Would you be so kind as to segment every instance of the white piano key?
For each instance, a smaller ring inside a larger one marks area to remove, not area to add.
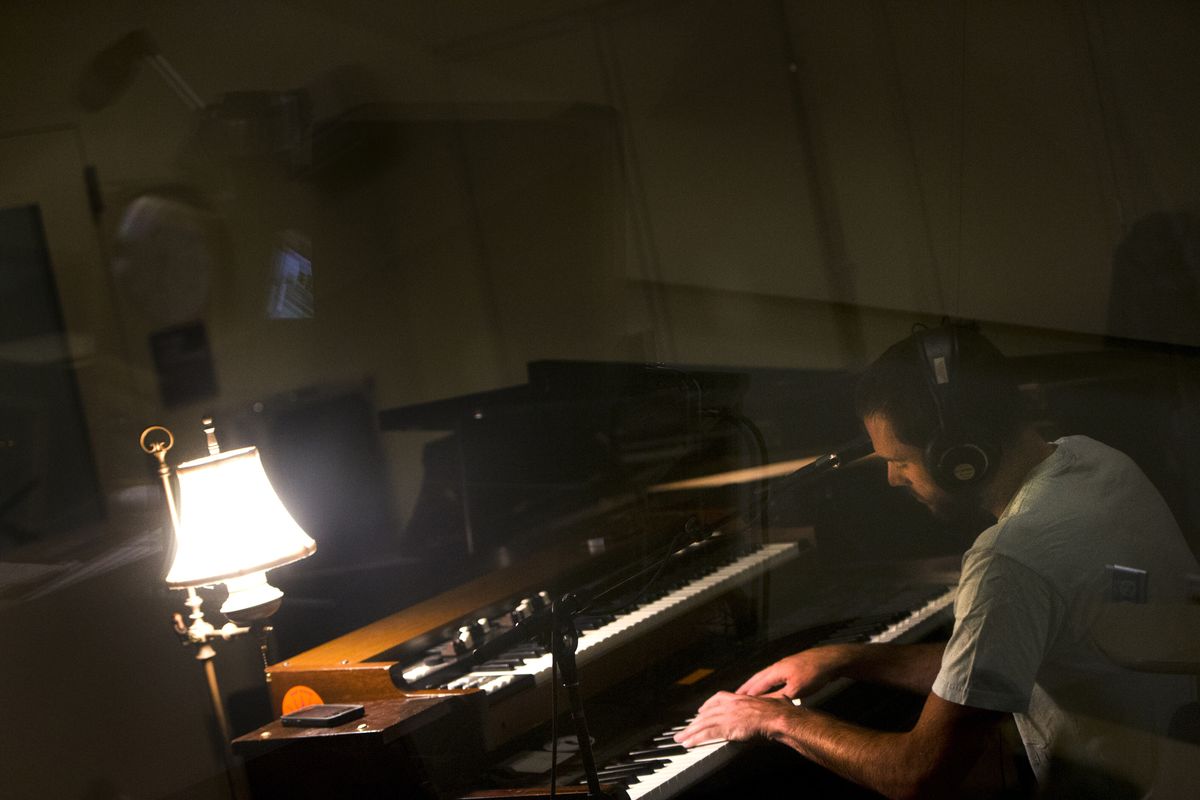
[[[576,661],[581,665],[628,641],[641,636],[729,589],[797,555],[800,547],[795,543],[779,543],[766,545],[641,607],[619,617],[612,622],[582,634],[577,644]],[[508,674],[531,675],[539,686],[550,679],[551,659],[547,653],[507,672],[483,670],[473,671],[447,684],[445,688],[461,688],[475,678],[493,678]],[[503,686],[491,679],[482,684],[483,691],[491,693]]]

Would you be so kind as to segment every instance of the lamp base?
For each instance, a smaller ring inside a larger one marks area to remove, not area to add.
[[[222,608],[222,613],[230,620],[240,626],[249,627],[254,627],[262,625],[278,610],[282,602],[282,594],[278,597],[261,604],[244,608],[228,609]]]
[[[267,619],[278,610],[283,596],[281,591],[267,582],[265,571],[259,571],[251,574],[228,579],[224,582],[230,593],[221,608],[222,614],[239,625],[245,625]]]

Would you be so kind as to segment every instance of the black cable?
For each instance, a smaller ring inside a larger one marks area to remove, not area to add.
[[[552,606],[551,637],[550,641],[551,659],[551,755],[552,761],[550,773],[550,800],[556,799],[558,740],[558,687],[559,683],[557,655],[558,618]]]

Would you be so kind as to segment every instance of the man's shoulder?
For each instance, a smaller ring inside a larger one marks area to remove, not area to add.
[[[1006,529],[1015,532],[1033,527],[1043,532],[1048,527],[1085,521],[1091,524],[1103,521],[1107,515],[1130,502],[1158,504],[1160,496],[1143,472],[1130,457],[1115,448],[1086,436],[1074,435],[1054,440],[1055,451],[1026,479],[1011,507],[1012,513],[1001,518]]]
[[[1184,553],[1178,546],[1182,541],[1178,526],[1159,493],[1132,460],[1118,450],[1086,436],[1071,436],[1056,440],[1057,451],[1030,477],[1010,511],[978,536],[970,552],[975,560],[990,554],[1001,555],[1055,581],[1072,583],[1076,573],[1094,572],[1097,564],[1142,562],[1160,564],[1162,553]]]
[[[1015,564],[1037,572],[1039,565],[1045,563],[1044,547],[1048,546],[1046,525],[1038,521],[1033,514],[1017,514],[999,521],[980,533],[964,556],[963,565],[965,570],[973,566],[978,567],[987,566],[999,561]]]
[[[964,570],[971,564],[982,565],[1001,559],[1045,578],[1073,568],[1072,564],[1088,557],[1089,550],[1096,543],[1095,536],[1099,521],[1104,516],[1094,503],[1075,503],[1071,492],[1057,498],[1050,495],[1027,504],[1014,513],[1005,516],[979,534],[964,558]]]
[[[1127,469],[1140,470],[1132,459],[1119,449],[1085,435],[1068,435],[1052,442],[1067,455],[1068,468],[1097,464],[1119,469]]]

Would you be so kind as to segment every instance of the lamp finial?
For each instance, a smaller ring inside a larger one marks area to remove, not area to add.
[[[220,453],[220,448],[215,435],[215,427],[212,417],[204,417],[202,420],[203,429],[206,435],[206,442],[209,455],[216,455]]]

